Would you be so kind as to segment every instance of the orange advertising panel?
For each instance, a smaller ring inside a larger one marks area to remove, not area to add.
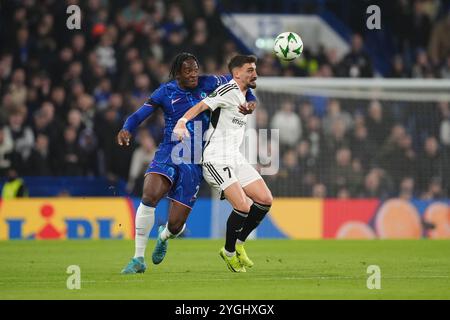
[[[323,202],[321,199],[315,199],[281,198],[275,198],[269,216],[272,224],[282,233],[288,237],[294,239],[320,239],[322,235],[323,216],[322,212]]]

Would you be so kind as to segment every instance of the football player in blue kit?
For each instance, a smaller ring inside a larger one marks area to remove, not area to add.
[[[168,239],[177,237],[184,231],[187,218],[196,200],[202,178],[202,167],[198,158],[196,159],[194,150],[200,150],[200,155],[203,145],[203,134],[209,128],[210,112],[201,113],[187,126],[191,137],[195,136],[195,122],[201,125],[201,136],[197,139],[192,139],[188,147],[189,155],[183,154],[185,147],[180,150],[176,148],[179,142],[176,136],[172,137],[173,130],[178,120],[193,106],[199,102],[221,85],[226,83],[232,79],[231,75],[219,76],[211,75],[199,76],[199,64],[197,59],[194,55],[187,53],[180,53],[175,58],[170,70],[170,81],[161,85],[137,111],[128,117],[117,137],[118,145],[129,146],[133,134],[139,125],[153,113],[157,108],[161,108],[164,113],[165,125],[163,140],[160,144],[153,160],[146,171],[141,202],[137,210],[135,218],[135,255],[121,273],[126,274],[143,273],[146,269],[144,256],[149,234],[153,226],[155,208],[160,200],[165,196],[171,200],[167,225],[159,227],[156,245],[152,255],[153,264],[159,264],[164,258],[167,251]],[[256,102],[255,97],[250,90],[246,97],[247,105],[238,107],[243,114],[251,113],[254,109]]]

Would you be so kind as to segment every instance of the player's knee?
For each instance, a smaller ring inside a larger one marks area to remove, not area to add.
[[[143,203],[148,206],[155,207],[158,203],[160,199],[160,197],[154,194],[150,193],[144,193],[142,197],[142,203]]]
[[[233,207],[241,212],[243,212],[248,213],[250,210],[250,206],[245,200],[237,203],[235,203],[237,204]]]
[[[183,228],[185,221],[184,221],[180,219],[179,220],[175,220],[173,221],[169,220],[168,223],[168,230],[173,234],[178,234]]]
[[[269,192],[260,196],[259,199],[255,200],[257,202],[263,205],[267,206],[271,206],[273,201],[273,197],[271,193]]]
[[[253,197],[252,198],[253,201],[266,206],[271,206],[273,201],[273,197],[270,191],[266,191],[268,192],[264,192]]]

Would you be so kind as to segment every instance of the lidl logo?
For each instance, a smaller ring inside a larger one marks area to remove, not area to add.
[[[0,240],[15,239],[129,239],[133,238],[134,219],[132,203],[126,199],[96,198],[73,198],[67,199],[41,198],[39,199],[27,199],[7,200],[0,202]]]

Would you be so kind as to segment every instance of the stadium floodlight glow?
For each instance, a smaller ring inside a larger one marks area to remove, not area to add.
[[[256,47],[262,49],[265,47],[265,43],[264,39],[260,38],[258,38],[255,42]]]

